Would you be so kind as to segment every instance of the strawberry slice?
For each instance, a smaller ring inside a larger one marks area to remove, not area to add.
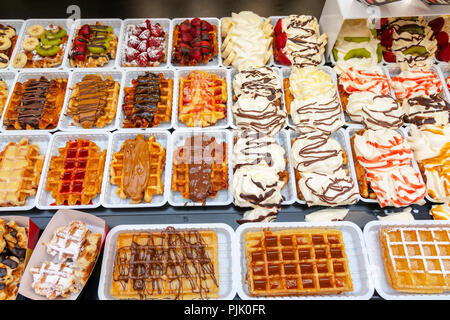
[[[147,44],[147,48],[152,47],[159,47],[161,43],[159,39],[157,38],[151,37],[153,38],[148,39]]]
[[[212,30],[213,28],[210,23],[204,20],[202,20],[201,23],[201,29],[202,31],[206,31],[208,32]]]
[[[139,45],[141,41],[138,37],[134,35],[130,35],[129,39],[128,40],[127,45],[132,48],[134,48],[136,49]]]
[[[439,52],[439,60],[443,61],[448,62],[450,61],[450,43],[448,43],[442,47]]]
[[[275,41],[276,48],[281,49],[285,47],[287,40],[287,36],[285,32],[283,32],[276,36],[274,41]]]
[[[201,22],[202,20],[198,18],[195,18],[191,20],[191,25],[195,27],[197,26],[201,26]]]
[[[428,24],[433,31],[435,35],[439,33],[444,25],[445,21],[442,17],[438,17],[438,18],[431,20]]]
[[[436,39],[439,47],[442,47],[446,45],[449,41],[449,37],[447,33],[443,31],[441,31],[436,35]]]
[[[130,62],[134,60],[138,57],[139,53],[139,51],[134,48],[130,47],[127,47],[125,50],[125,55],[127,62]]]
[[[396,62],[396,58],[395,54],[389,51],[387,51],[383,53],[383,57],[385,61],[385,62],[394,63]]]
[[[387,28],[389,29],[385,29],[381,35],[381,45],[387,48],[391,48],[393,40],[393,35],[394,29],[392,28]]]
[[[182,42],[186,43],[190,43],[193,39],[192,35],[189,33],[183,33],[182,32],[181,37]]]
[[[274,29],[274,32],[276,36],[280,34],[281,32],[282,34],[282,19],[279,19]]]
[[[145,51],[146,52],[141,52],[137,58],[136,59],[138,65],[143,67],[147,66],[147,65],[149,61],[148,57],[148,53]]]
[[[282,49],[279,49],[278,56],[278,60],[281,64],[290,66],[292,64],[290,60],[282,53]]]
[[[159,24],[155,24],[151,26],[151,35],[155,37],[160,37],[162,36],[164,32],[162,28]]]

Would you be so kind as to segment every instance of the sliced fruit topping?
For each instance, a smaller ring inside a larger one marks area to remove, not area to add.
[[[353,49],[348,51],[346,55],[344,56],[344,60],[348,60],[354,58],[370,58],[371,56],[371,54],[367,49],[363,48],[356,48],[358,49]]]
[[[359,43],[364,42],[368,42],[370,41],[370,37],[344,37],[344,40],[350,42],[354,42]]]
[[[22,41],[22,48],[26,51],[31,51],[35,50],[36,46],[37,46],[40,44],[38,39],[33,37],[28,37]]]
[[[391,63],[395,63],[396,62],[396,58],[395,54],[389,51],[387,51],[383,53],[383,57],[385,62]]]
[[[13,67],[16,68],[21,68],[25,67],[26,63],[27,63],[28,59],[25,53],[21,52],[16,55],[13,61]]]
[[[333,47],[332,51],[333,57],[336,63],[337,60],[338,62],[338,53],[335,47],[334,49]]]
[[[86,24],[82,26],[78,32],[78,35],[83,37],[87,39],[90,39],[91,31],[90,26]]]
[[[377,60],[379,64],[382,60],[382,47],[380,43],[377,46],[377,54],[378,60]]]
[[[428,53],[427,49],[423,46],[415,45],[416,46],[412,46],[403,51],[403,54],[406,55],[423,56],[428,54]]]
[[[62,29],[46,30],[45,33],[45,37],[49,39],[53,39],[57,38],[59,39],[63,38],[67,34],[66,30]]]
[[[385,47],[386,48],[391,48],[393,40],[393,35],[394,29],[392,28],[388,28],[384,30],[381,35],[381,45]]]
[[[436,36],[436,40],[438,44],[439,47],[441,47],[445,45],[449,42],[449,37],[447,33],[443,31],[440,31]]]
[[[450,60],[450,43],[448,43],[442,47],[439,52],[439,56],[438,59],[442,61],[449,62]]]
[[[45,33],[45,30],[43,26],[38,24],[36,24],[31,26],[27,29],[27,33],[30,37],[39,38]]]
[[[290,66],[292,64],[290,60],[282,53],[282,49],[279,49],[278,56],[278,60],[281,64]]]
[[[445,22],[444,18],[440,17],[437,18],[432,20],[428,23],[428,24],[433,31],[433,32],[435,35],[440,32],[445,23]]]
[[[60,51],[60,47],[58,46],[53,46],[37,45],[35,49],[38,54],[45,57],[50,56],[54,56]]]
[[[274,31],[275,35],[279,35],[282,31],[282,19],[279,19],[274,29]]]
[[[51,46],[55,45],[59,45],[61,42],[61,38],[49,38],[45,35],[44,35],[40,37],[40,40],[43,45],[51,45]]]
[[[276,36],[274,41],[275,41],[276,48],[281,49],[285,47],[286,45],[287,40],[287,36],[285,32],[281,33]]]
[[[400,34],[404,32],[410,33],[413,34],[418,34],[422,35],[424,33],[424,29],[423,27],[416,24],[405,24],[407,25],[403,25],[398,28],[397,33]]]

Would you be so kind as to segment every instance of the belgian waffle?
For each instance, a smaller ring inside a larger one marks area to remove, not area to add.
[[[354,291],[344,244],[341,231],[332,229],[287,229],[274,231],[268,230],[249,232],[245,233],[245,252],[247,273],[246,277],[250,296],[283,296],[329,294],[336,294],[348,291]]]
[[[64,101],[67,84],[67,79],[57,79],[49,80],[43,76],[38,79],[30,79],[23,83],[17,82],[15,86],[4,115],[4,125],[9,129],[25,130],[36,129],[55,129],[59,121],[59,117]]]
[[[163,173],[166,157],[166,150],[160,143],[156,142],[154,135],[146,140],[142,134],[138,134],[134,139],[127,139],[122,145],[120,151],[114,153],[110,168],[111,180],[111,184],[117,185],[116,194],[122,199],[130,197],[130,203],[141,203],[143,199],[146,202],[151,202],[153,194],[162,194],[164,190],[162,179],[162,171]]]
[[[207,136],[197,135],[186,139],[184,145],[175,149],[173,156],[172,191],[180,192],[183,198],[198,202],[205,203],[208,197],[215,198],[220,190],[228,188],[227,146],[225,142],[218,144],[214,138],[208,138]]]
[[[102,184],[103,172],[105,163],[106,149],[100,152],[100,148],[93,142],[85,139],[80,139],[73,141],[68,141],[64,147],[58,149],[59,155],[52,156],[50,163],[47,182],[46,189],[55,200],[55,205],[64,205],[87,204],[100,193]]]
[[[387,281],[393,289],[401,292],[418,293],[422,294],[431,293],[442,293],[450,290],[450,243],[449,239],[450,235],[450,228],[446,227],[432,227],[428,228],[416,227],[393,227],[380,229],[379,233],[381,250]]]
[[[206,127],[214,125],[217,121],[225,118],[227,111],[227,85],[226,81],[215,74],[202,71],[192,71],[187,78],[180,77],[179,88],[178,115],[178,120],[190,127]]]
[[[7,83],[4,81],[0,80],[0,113],[2,113],[8,97],[9,93]]]
[[[113,297],[120,299],[201,299],[218,297],[219,289],[219,267],[217,234],[213,231],[199,230],[180,231],[170,227],[162,231],[135,233],[122,233],[117,237],[116,251],[110,292]]]
[[[67,297],[73,293],[77,293],[81,290],[77,285],[74,270],[66,263],[45,261],[41,266],[29,269],[33,277],[32,288],[39,294],[44,296],[49,299],[54,299],[58,297]]]
[[[26,197],[35,195],[38,187],[44,160],[44,155],[40,154],[39,145],[29,144],[28,139],[24,138],[18,143],[12,142],[8,143],[0,153],[0,206],[21,206],[25,205]]]
[[[72,116],[75,123],[84,128],[90,128],[95,127],[102,128],[112,122],[116,114],[118,102],[118,98],[120,89],[120,84],[109,75],[105,79],[100,75],[85,75],[81,82],[76,83],[73,89],[67,111],[67,115]]]
[[[171,118],[173,94],[173,79],[165,79],[163,74],[156,75],[152,73],[146,73],[137,77],[137,79],[132,80],[132,87],[125,87],[124,90],[125,95],[124,98],[123,110],[125,115],[123,126],[125,128],[145,128],[157,126],[163,122],[170,122]]]

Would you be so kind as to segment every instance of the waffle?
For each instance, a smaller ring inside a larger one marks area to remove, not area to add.
[[[0,206],[21,206],[25,205],[27,197],[35,195],[38,187],[44,160],[44,155],[40,154],[39,145],[29,144],[27,138],[22,138],[19,143],[12,142],[8,143],[0,153]]]
[[[58,123],[61,110],[63,106],[67,84],[67,79],[57,79],[49,80],[43,76],[38,79],[30,79],[23,83],[17,82],[15,86],[4,115],[4,125],[9,129],[25,130],[38,129],[55,129]]]
[[[4,81],[0,80],[0,113],[4,112],[3,111],[3,109],[6,104],[9,93],[7,83]]]
[[[58,148],[59,155],[52,157],[50,162],[46,189],[55,200],[55,205],[72,205],[79,204],[86,205],[101,192],[102,180],[106,154],[106,150],[100,151],[100,149],[95,143],[88,140],[79,139],[74,141],[68,141],[64,148]]]
[[[226,80],[221,78],[215,74],[202,71],[192,71],[187,78],[180,77],[179,88],[178,115],[178,120],[190,127],[206,127],[214,125],[218,120],[225,119],[227,111],[227,85]]]
[[[67,115],[72,117],[76,124],[88,129],[93,127],[102,128],[112,122],[116,114],[120,88],[120,84],[108,75],[106,79],[99,75],[85,75],[80,82],[76,83],[73,89],[67,111]]]
[[[33,277],[32,288],[40,295],[44,296],[48,299],[54,299],[58,297],[68,297],[73,293],[78,293],[80,290],[76,283],[75,275],[75,271],[65,263],[56,262],[56,263],[45,261],[41,266],[29,269]]]
[[[0,218],[0,300],[15,300],[17,295],[19,285],[25,266],[26,252],[28,241],[28,227],[19,227],[15,221],[6,222],[6,221]]]
[[[17,31],[13,26],[9,25],[1,24],[0,22],[0,38],[5,38],[9,39],[10,43],[9,47],[2,50],[0,50],[0,69],[8,67],[8,65],[10,61],[18,39]]]
[[[186,138],[184,145],[179,147],[174,151],[173,156],[172,181],[171,190],[180,192],[183,198],[198,202],[205,203],[208,197],[215,198],[221,189],[227,190],[228,186],[227,147],[225,142],[218,144],[214,138],[208,138],[207,136],[200,135]]]
[[[143,201],[148,202],[152,202],[152,195],[163,194],[164,188],[162,178],[166,157],[166,150],[160,143],[156,142],[154,135],[146,140],[142,134],[138,134],[134,139],[127,139],[122,145],[120,151],[114,153],[110,168],[111,180],[111,184],[117,185],[116,194],[122,199],[131,198],[129,203],[140,203]]]
[[[124,100],[123,109],[125,116],[123,128],[145,128],[157,126],[163,122],[170,122],[171,118],[173,93],[173,79],[165,79],[163,74],[156,75],[152,73],[146,73],[132,80],[132,87],[124,87]]]
[[[394,290],[402,292],[425,294],[430,293],[442,293],[450,290],[450,244],[449,240],[450,232],[450,228],[446,227],[432,227],[428,228],[412,227],[394,227],[392,228],[382,228],[379,232],[381,251],[387,281]]]
[[[217,235],[215,231],[198,230],[180,231],[170,227],[162,231],[135,233],[126,233],[118,234],[112,279],[110,290],[111,296],[120,299],[194,299],[217,298],[219,293],[219,268]]]
[[[336,294],[348,291],[354,291],[350,273],[342,234],[339,230],[329,229],[308,229],[290,229],[274,231],[267,230],[250,232],[245,233],[245,251],[247,272],[246,277],[250,296],[283,296],[329,294]]]

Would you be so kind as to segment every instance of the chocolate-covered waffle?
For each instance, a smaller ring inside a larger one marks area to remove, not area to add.
[[[0,69],[6,68],[8,66],[12,56],[18,37],[17,33],[14,27],[10,25],[0,24]]]

